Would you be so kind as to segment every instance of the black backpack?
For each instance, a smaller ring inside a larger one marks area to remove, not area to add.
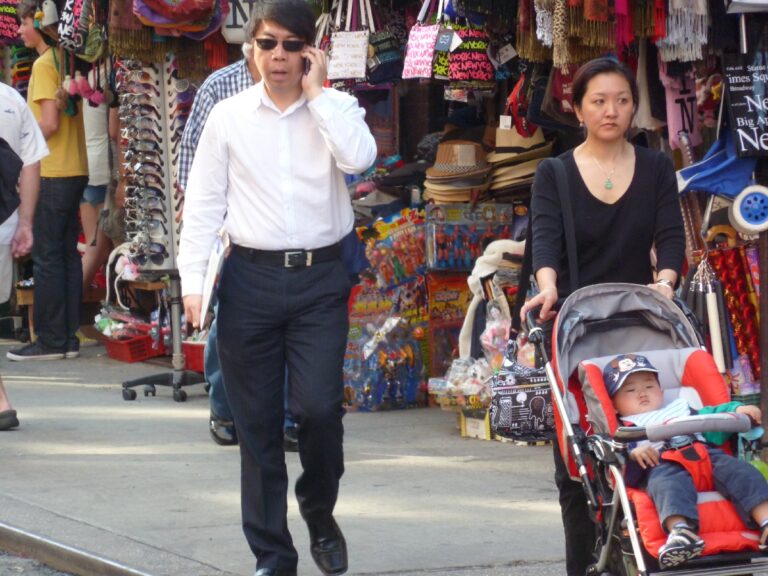
[[[6,221],[20,205],[20,199],[17,188],[19,178],[23,165],[23,161],[3,138],[0,138],[0,224]]]

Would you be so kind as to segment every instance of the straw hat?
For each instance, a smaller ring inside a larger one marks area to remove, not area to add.
[[[538,158],[528,161],[511,165],[495,168],[492,173],[494,180],[504,178],[516,178],[525,176],[529,176],[534,174],[538,165],[544,158]]]
[[[444,181],[484,175],[491,171],[491,167],[487,165],[486,155],[480,143],[464,140],[444,141],[438,145],[435,164],[426,170],[426,175],[428,179]]]
[[[548,143],[545,139],[541,128],[537,129],[531,137],[524,137],[515,128],[507,129],[500,128],[496,130],[496,140],[495,151],[487,156],[487,161],[495,164],[515,162],[520,162],[534,158],[549,156],[552,147],[552,143]]]

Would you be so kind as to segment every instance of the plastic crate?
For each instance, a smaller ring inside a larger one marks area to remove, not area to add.
[[[205,342],[182,342],[182,350],[185,356],[185,369],[202,373],[204,372],[204,358]]]
[[[123,340],[105,339],[105,348],[109,357],[120,361],[131,363],[145,360],[157,355],[155,350],[152,347],[152,338],[148,335],[143,335]]]

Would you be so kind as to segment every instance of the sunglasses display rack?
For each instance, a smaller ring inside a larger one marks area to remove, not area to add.
[[[170,185],[170,162],[164,110],[165,102],[165,93],[162,70],[154,65],[146,65],[138,61],[122,60],[117,63],[116,87],[118,92],[122,173],[126,181],[126,197],[125,206],[127,239],[130,243],[130,257],[137,265],[140,272],[163,272],[175,270],[175,247],[172,204],[173,196]]]
[[[182,304],[180,278],[175,264],[183,209],[183,190],[178,183],[178,159],[182,134],[189,115],[196,87],[185,79],[180,78],[173,54],[168,54],[161,64],[153,64],[124,60],[116,63],[117,75],[116,89],[118,94],[122,172],[127,181],[125,206],[127,239],[129,244],[129,255],[142,275],[162,275],[168,277],[168,298],[170,314],[173,371],[123,382],[123,398],[130,401],[136,398],[134,387],[143,386],[145,395],[155,395],[156,386],[172,386],[174,401],[181,402],[187,398],[183,387],[203,382],[202,375],[185,369],[186,362],[182,347]]]

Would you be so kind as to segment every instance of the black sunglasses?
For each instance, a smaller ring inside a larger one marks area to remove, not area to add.
[[[302,50],[306,43],[302,40],[297,40],[285,40],[281,41],[283,49],[287,52],[298,52]],[[280,41],[272,38],[264,38],[262,39],[258,38],[254,40],[260,50],[269,51],[275,49]]]

